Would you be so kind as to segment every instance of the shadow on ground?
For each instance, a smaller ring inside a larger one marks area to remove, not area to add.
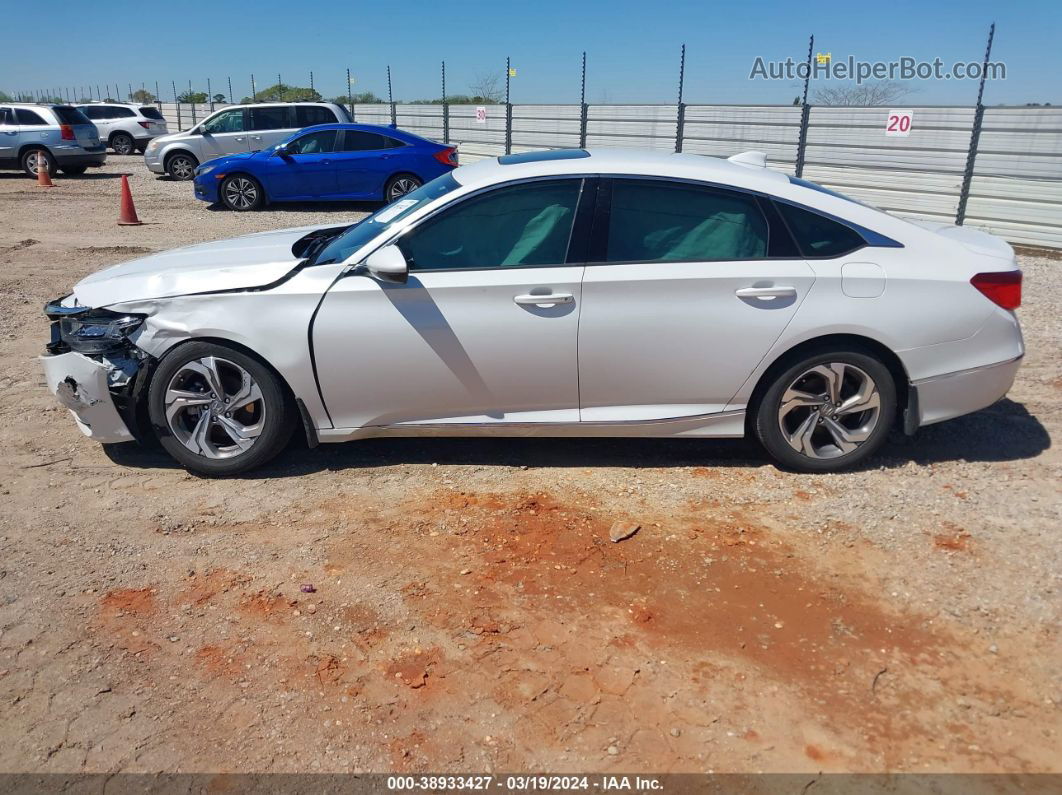
[[[376,438],[307,449],[299,433],[291,446],[272,463],[242,476],[249,479],[291,477],[318,471],[424,464],[551,468],[586,467],[612,467],[635,468],[680,466],[757,467],[771,464],[756,442],[746,439],[544,438],[540,437],[494,438]],[[922,429],[913,439],[894,431],[881,452],[859,469],[900,467],[912,461],[922,464],[954,460],[999,462],[1033,458],[1051,446],[1051,439],[1043,425],[1018,402],[1004,400],[989,408],[968,416]],[[128,444],[105,446],[106,454],[118,465],[134,468],[173,468],[178,466],[161,448]]]

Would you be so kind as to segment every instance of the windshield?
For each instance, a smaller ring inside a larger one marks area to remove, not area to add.
[[[385,206],[360,222],[351,227],[322,250],[314,264],[323,264],[344,261],[360,248],[396,223],[426,204],[449,193],[460,186],[451,174],[447,173],[411,192],[390,204]]]

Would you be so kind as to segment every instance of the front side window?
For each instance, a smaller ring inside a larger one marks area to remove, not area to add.
[[[565,261],[582,182],[579,178],[531,183],[499,188],[461,202],[417,227],[397,242],[413,271],[559,265]]]
[[[100,120],[107,118],[106,111],[104,108],[96,106],[90,106],[82,109],[85,115],[91,120]]]
[[[841,256],[863,246],[867,243],[858,232],[836,221],[805,209],[777,200],[776,206],[783,217],[804,257],[816,258]]]
[[[17,120],[20,125],[46,125],[47,123],[40,115],[33,111],[25,108],[16,108],[16,116]]]
[[[136,112],[129,108],[116,106],[108,109],[109,110],[110,118],[125,118],[136,117]]]
[[[295,126],[290,118],[292,109],[290,106],[257,106],[250,109],[251,124],[250,129],[260,131],[283,129]]]
[[[613,184],[606,259],[610,262],[693,261],[720,261],[764,258],[768,253],[768,225],[754,197],[687,184],[655,181],[616,180]]]
[[[315,132],[300,136],[286,145],[287,152],[292,155],[300,155],[330,153],[334,151],[336,135],[335,129]]]
[[[244,111],[240,109],[223,111],[205,122],[202,127],[202,132],[212,134],[239,132],[244,132]]]

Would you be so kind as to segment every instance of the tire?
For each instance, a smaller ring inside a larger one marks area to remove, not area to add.
[[[199,166],[199,161],[192,154],[185,152],[178,152],[168,156],[165,162],[165,167],[166,171],[171,178],[177,181],[186,181],[193,178],[195,169]]]
[[[65,175],[76,176],[82,175],[87,171],[87,166],[64,166],[59,168]]]
[[[218,189],[219,198],[223,206],[231,210],[240,212],[260,209],[264,203],[265,195],[261,184],[254,178],[246,174],[234,174],[226,177],[221,183]]]
[[[128,133],[120,132],[116,132],[111,137],[110,144],[114,152],[119,155],[128,155],[133,153],[136,147],[134,139]]]
[[[391,177],[386,184],[384,191],[384,202],[390,203],[400,198],[406,194],[420,187],[424,183],[419,178],[412,174],[397,174]]]
[[[20,159],[20,164],[25,173],[32,178],[36,179],[38,175],[37,170],[38,159],[43,159],[47,167],[48,172],[50,176],[54,176],[57,169],[56,159],[46,149],[36,148],[25,150]]]
[[[276,456],[287,444],[298,421],[292,398],[278,376],[258,359],[227,346],[203,342],[193,342],[180,345],[164,357],[152,377],[148,394],[148,406],[152,427],[162,446],[173,458],[190,471],[204,476],[219,477],[242,473],[264,464]],[[249,398],[249,402],[242,405],[238,402]]]
[[[885,441],[896,414],[896,386],[891,372],[881,361],[868,353],[852,349],[829,348],[807,354],[775,374],[755,409],[754,420],[755,434],[773,460],[785,468],[802,472],[819,473],[839,471],[854,466],[875,453]]]

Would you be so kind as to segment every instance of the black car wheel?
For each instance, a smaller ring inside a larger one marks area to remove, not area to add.
[[[824,349],[800,357],[774,376],[755,409],[754,422],[756,435],[772,458],[783,466],[797,471],[813,473],[832,472],[851,467],[870,456],[884,443],[897,411],[896,386],[891,372],[879,359],[866,352],[842,349]]]
[[[243,174],[235,174],[225,178],[219,187],[219,196],[223,205],[231,210],[238,211],[254,210],[260,208],[264,202],[264,192],[260,183],[251,176]]]
[[[399,174],[392,177],[388,182],[385,188],[385,201],[389,203],[394,201],[412,191],[420,187],[423,183],[419,178],[411,174]]]
[[[179,152],[169,156],[164,164],[167,172],[172,179],[180,181],[186,181],[193,178],[195,170],[199,165],[198,161],[193,155],[183,152]]]
[[[118,132],[112,135],[110,142],[112,148],[115,153],[121,155],[129,155],[134,151],[135,147],[134,139],[127,133]]]
[[[49,175],[55,175],[57,166],[55,159],[46,149],[35,149],[25,151],[21,158],[21,165],[26,174],[33,178],[37,178],[39,166],[43,164],[46,168]]]
[[[233,475],[264,464],[278,454],[289,441],[298,420],[293,401],[279,377],[258,359],[224,345],[202,342],[192,342],[181,345],[163,358],[149,383],[148,406],[152,425],[161,444],[177,461],[193,472],[208,476]]]

